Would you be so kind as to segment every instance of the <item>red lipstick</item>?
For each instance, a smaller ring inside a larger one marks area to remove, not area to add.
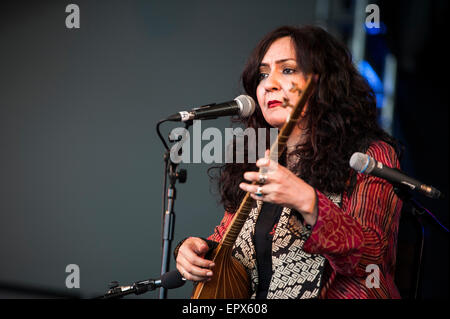
[[[279,106],[283,103],[282,102],[277,100],[272,100],[267,103],[269,109],[272,108]]]

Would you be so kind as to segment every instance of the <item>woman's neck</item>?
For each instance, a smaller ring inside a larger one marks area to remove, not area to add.
[[[286,146],[287,154],[291,153],[296,150],[297,145],[305,142],[307,136],[305,130],[297,126],[295,126],[295,127],[288,139],[286,143]]]
[[[297,164],[299,160],[299,156],[289,156],[292,154],[296,151],[298,145],[304,143],[306,140],[307,136],[306,132],[297,126],[296,126],[288,139],[286,143],[286,155],[287,153],[286,162],[286,167],[290,169],[293,169]]]

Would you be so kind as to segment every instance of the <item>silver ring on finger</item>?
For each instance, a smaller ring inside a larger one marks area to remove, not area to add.
[[[259,183],[261,185],[265,184],[267,180],[267,176],[264,174],[259,174],[258,184]]]
[[[255,193],[256,196],[261,197],[263,196],[262,189],[261,185],[260,187],[259,185]]]

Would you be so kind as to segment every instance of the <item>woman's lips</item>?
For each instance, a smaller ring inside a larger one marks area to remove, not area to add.
[[[279,106],[283,103],[282,102],[277,100],[272,100],[268,102],[268,107],[269,109],[272,108]]]

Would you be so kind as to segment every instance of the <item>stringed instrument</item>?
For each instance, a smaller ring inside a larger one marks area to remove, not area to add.
[[[254,205],[255,201],[247,191],[242,201],[223,237],[216,248],[212,251],[208,258],[215,262],[214,274],[209,282],[199,282],[195,287],[192,299],[250,299],[250,279],[244,267],[232,254],[233,246]],[[275,142],[271,147],[270,152],[270,158],[276,161],[285,149],[287,140],[292,132],[300,117],[308,99],[313,89],[313,81],[310,75],[306,82],[305,88],[301,92],[294,82],[291,91],[297,91],[300,97],[299,102],[294,106],[288,119],[281,129]],[[264,173],[261,169],[259,173]],[[252,182],[256,185],[258,183]]]

